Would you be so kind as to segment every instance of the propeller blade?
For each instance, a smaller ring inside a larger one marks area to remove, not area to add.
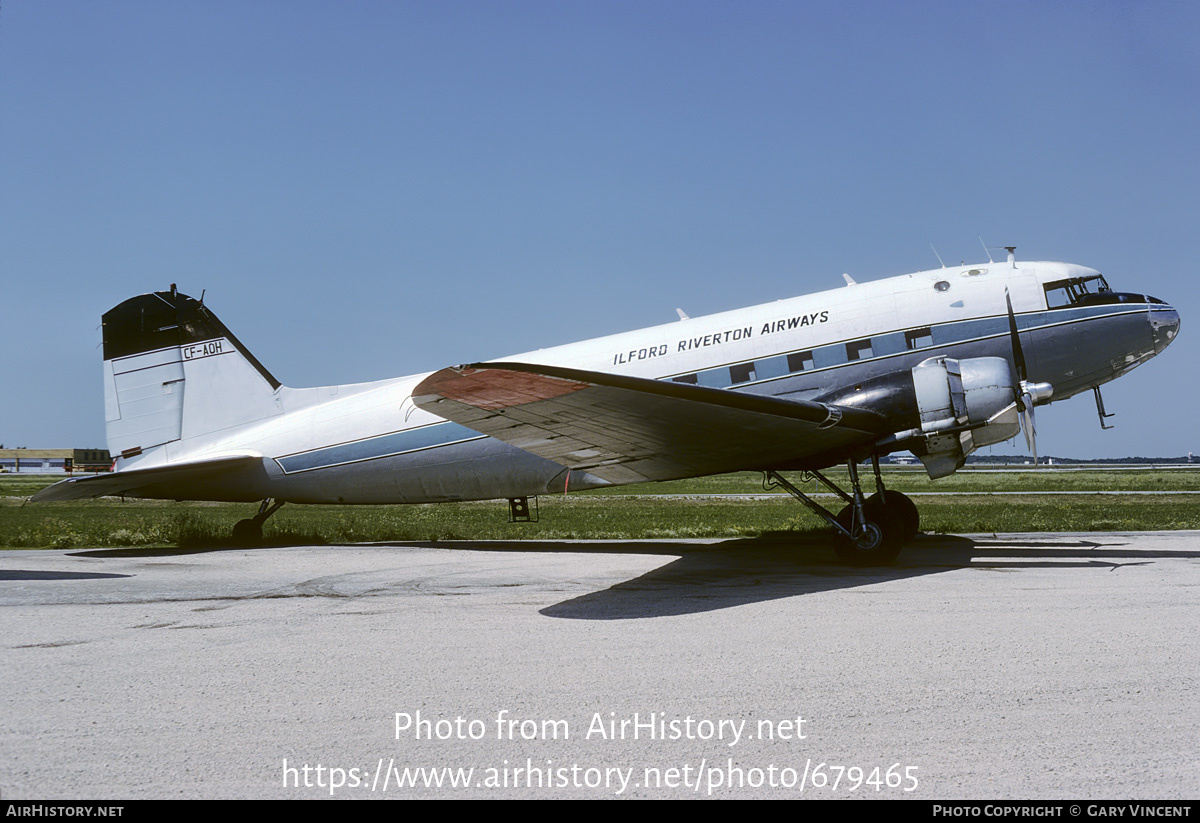
[[[1024,432],[1026,443],[1033,457],[1034,465],[1037,465],[1036,430],[1033,396],[1029,393],[1025,392],[1021,399],[1025,407],[1022,413],[1022,428]]]
[[[1026,362],[1021,345],[1017,323],[1010,296],[1006,287],[1005,293],[1014,365],[1016,369],[1018,380],[1023,384],[1027,379]]]
[[[1028,379],[1026,362],[1021,344],[1019,331],[1009,291],[1006,287],[1005,294],[1014,368],[1019,382],[1014,389],[1014,400],[1021,417],[1021,424],[1027,445],[1033,457],[1033,464],[1037,466],[1036,429],[1034,412],[1035,398],[1041,402],[1048,402],[1053,392],[1053,387],[1047,383],[1031,383]]]

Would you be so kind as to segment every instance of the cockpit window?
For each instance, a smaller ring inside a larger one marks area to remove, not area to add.
[[[1111,294],[1111,289],[1102,275],[1096,275],[1091,277],[1066,279],[1045,284],[1044,288],[1046,295],[1048,308],[1052,309],[1092,302],[1086,299],[1090,296]]]

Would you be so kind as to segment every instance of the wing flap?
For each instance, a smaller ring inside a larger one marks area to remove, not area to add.
[[[585,471],[615,483],[661,480],[746,469],[759,469],[790,464],[830,452],[844,454],[884,433],[884,418],[868,411],[663,381],[548,366],[513,363],[487,363],[444,369],[429,376],[414,389],[414,402],[423,409],[574,469]]]

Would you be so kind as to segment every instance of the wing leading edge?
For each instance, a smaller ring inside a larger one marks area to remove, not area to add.
[[[875,412],[808,401],[796,401],[700,386],[550,366],[515,363],[482,363],[444,369],[427,377],[413,391],[414,402],[423,409],[553,461],[616,483],[671,479],[740,470],[831,465],[886,432],[886,420]]]

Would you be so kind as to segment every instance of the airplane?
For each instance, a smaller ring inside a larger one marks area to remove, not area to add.
[[[884,488],[879,457],[911,450],[934,480],[957,471],[975,449],[1014,438],[1021,429],[1036,456],[1034,407],[1092,390],[1103,427],[1106,415],[1099,388],[1164,350],[1181,325],[1175,308],[1147,294],[1114,291],[1098,270],[1061,262],[1017,262],[1013,246],[1006,261],[938,268],[859,284],[847,274],[845,287],[756,306],[679,321],[504,358],[377,382],[309,388],[284,387],[205,304],[172,288],[127,299],[102,316],[106,431],[115,471],[99,476],[64,480],[33,495],[36,502],[103,496],[260,502],[258,513],[233,527],[236,542],[261,539],[262,525],[283,503],[332,504],[428,503],[507,498],[517,519],[535,495],[744,470],[762,471],[769,487],[782,487],[832,527],[840,560],[855,566],[890,565],[919,530],[919,512],[908,496]],[[845,504],[835,515],[787,479],[783,472],[802,472],[826,485]],[[823,472],[844,462],[850,489],[840,488]],[[866,496],[858,466],[871,462],[875,492]]]

